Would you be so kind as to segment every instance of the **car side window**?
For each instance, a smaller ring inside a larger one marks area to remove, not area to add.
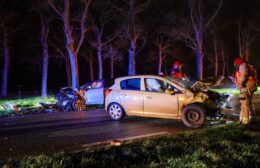
[[[171,85],[166,82],[163,81],[158,79],[152,78],[146,78],[145,81],[145,90],[150,92],[154,92],[165,93],[166,90],[169,89],[173,90],[175,94],[176,93],[181,93],[178,89]]]
[[[98,89],[103,87],[103,81],[94,81],[91,86],[92,89]]]
[[[140,78],[136,78],[132,79],[128,79],[123,81],[121,81],[120,85],[122,90],[140,90]]]

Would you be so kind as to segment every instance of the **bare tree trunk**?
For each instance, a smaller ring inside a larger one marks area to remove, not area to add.
[[[217,41],[215,38],[213,41],[214,45],[214,49],[215,61],[215,69],[214,76],[217,77],[218,75],[218,54]]]
[[[41,27],[42,31],[41,38],[41,42],[43,58],[42,67],[42,80],[41,93],[41,97],[45,98],[46,96],[47,98],[47,93],[48,69],[48,61],[49,57],[48,52],[48,45],[47,40],[49,31],[49,27],[48,22],[45,21],[44,18],[41,18]]]
[[[225,76],[226,67],[226,63],[224,49],[223,44],[222,42],[221,48],[221,52],[223,64],[222,75],[223,76]]]
[[[9,68],[10,62],[9,58],[10,59],[9,51],[8,36],[7,31],[4,27],[3,40],[4,57],[4,60],[2,61],[4,61],[2,69],[2,84],[1,93],[1,97],[6,97],[8,92],[8,80]]]
[[[129,56],[128,69],[128,75],[134,75],[136,73],[135,66],[136,65],[135,60],[135,53],[136,43],[134,39],[132,39],[130,43],[129,49],[128,52]]]
[[[78,60],[78,54],[84,40],[86,29],[86,24],[88,8],[91,2],[91,0],[80,1],[84,4],[84,8],[81,16],[80,23],[80,32],[79,37],[77,42],[74,41],[77,40],[73,38],[75,34],[71,31],[73,30],[70,26],[70,0],[64,0],[64,4],[62,12],[59,8],[56,7],[54,2],[52,1],[54,0],[48,0],[49,5],[50,5],[55,12],[59,15],[63,22],[63,28],[66,41],[66,48],[69,56],[71,68],[72,86],[74,88],[78,88],[79,84]]]
[[[242,48],[243,44],[242,46],[241,32],[241,26],[239,22],[238,36],[239,52],[239,57],[243,58],[243,46]]]
[[[42,70],[42,82],[41,93],[41,97],[47,97],[47,89],[48,73],[48,45],[46,40],[47,40],[45,36],[43,40],[42,38],[42,45],[43,55]]]
[[[158,73],[159,75],[162,74],[162,48],[163,47],[159,46],[158,59]]]
[[[246,50],[245,52],[247,53],[245,53],[246,57],[246,61],[248,61],[249,63],[250,57],[250,51],[249,47],[246,47],[245,51]]]
[[[72,85],[71,80],[72,82],[71,74],[71,70],[69,58],[66,56],[64,57],[65,61],[66,69],[67,79],[67,83],[68,87],[71,87]]]
[[[72,87],[74,88],[78,88],[79,84],[79,76],[78,69],[78,65],[77,54],[76,56],[72,49],[67,48],[68,50],[68,52],[70,60],[71,71],[72,83]]]
[[[196,31],[196,35],[197,49],[197,55],[196,53],[197,59],[197,79],[199,80],[203,80],[203,61],[204,55],[202,47],[203,43],[202,42],[202,38],[200,30],[199,29],[197,33]]]
[[[72,87],[74,88],[78,88],[79,84],[78,64],[78,63],[76,50],[74,46],[74,41],[72,35],[72,33],[70,29],[69,18],[69,10],[70,0],[64,0],[64,14],[62,19],[63,19],[64,28],[64,32],[66,39],[66,46],[68,53],[70,61],[71,72],[72,82]]]
[[[103,79],[103,69],[102,56],[102,52],[101,54],[102,51],[101,46],[99,43],[97,49],[98,63],[98,79]]]
[[[129,62],[128,63],[128,75],[132,75],[136,74],[136,67],[135,56],[136,44],[135,29],[135,25],[134,8],[134,0],[129,0],[129,32],[131,39],[128,51]]]
[[[168,75],[168,74],[166,66],[164,66],[164,75]]]
[[[110,59],[111,63],[110,61],[110,67],[111,71],[110,78],[113,79],[114,77],[114,56],[112,53]]]
[[[203,45],[203,35],[205,34],[206,30],[214,19],[218,13],[222,5],[222,0],[219,1],[218,6],[214,13],[208,18],[210,19],[205,19],[208,21],[204,22],[205,18],[203,15],[202,5],[202,1],[201,0],[197,1],[189,0],[189,5],[191,24],[192,22],[193,31],[195,35],[196,44],[194,46],[196,52],[197,60],[197,78],[198,80],[202,80],[203,78],[203,62],[204,58]]]
[[[89,56],[89,62],[88,60],[89,64],[90,72],[90,78],[92,82],[94,79],[94,73],[93,60],[93,56],[92,51]]]

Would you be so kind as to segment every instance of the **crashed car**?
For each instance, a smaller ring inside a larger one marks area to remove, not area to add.
[[[60,89],[59,93],[56,95],[56,99],[58,100],[57,104],[62,110],[67,111],[73,110],[76,111],[81,111],[85,109],[87,105],[100,105],[104,104],[104,94],[106,90],[105,87],[104,82],[105,84],[104,80],[96,80],[88,83],[82,86],[78,89],[74,89],[70,87],[65,87]]]
[[[154,117],[172,119],[181,119],[186,126],[194,128],[201,127],[205,122],[207,115],[215,115],[227,97],[221,95],[215,92],[207,90],[208,85],[200,82],[191,83],[186,81],[179,80],[170,76],[144,75],[139,75],[137,76],[130,76],[118,78],[115,80],[115,84],[111,87],[109,89],[106,96],[105,107],[110,116],[114,120],[121,120],[125,115],[132,116]]]

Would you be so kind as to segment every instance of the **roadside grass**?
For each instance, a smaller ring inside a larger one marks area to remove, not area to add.
[[[240,92],[238,89],[234,88],[218,88],[214,89],[209,89],[215,91],[219,93],[235,94],[239,94]],[[255,94],[260,94],[260,87],[258,87],[257,92],[256,90]]]
[[[33,97],[21,99],[0,99],[0,116],[4,116],[13,115],[20,112],[23,113],[27,111],[34,112],[40,109],[41,107],[40,102],[51,103],[56,103],[56,99],[52,96],[45,98],[37,97]],[[16,105],[18,108],[19,109],[18,112],[12,109],[8,110],[5,110],[3,106],[1,106],[5,104],[9,104]]]
[[[20,160],[10,160],[0,162],[1,166],[7,165],[15,167],[71,167],[69,168],[78,167],[141,167],[159,168],[164,167],[197,168],[216,167],[248,167],[252,168],[260,166],[260,123],[248,126],[242,126],[234,123],[229,125],[212,127],[199,130],[183,132],[176,135],[170,134],[166,136],[141,140],[130,141],[120,146],[109,146],[89,147],[83,150],[70,153],[60,153],[49,156],[44,155],[36,156],[27,156]]]

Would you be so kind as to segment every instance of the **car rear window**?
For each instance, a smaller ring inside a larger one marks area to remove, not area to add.
[[[126,90],[140,90],[140,78],[133,78],[135,79],[130,79],[122,81],[121,80],[121,84],[120,82],[121,89]]]

